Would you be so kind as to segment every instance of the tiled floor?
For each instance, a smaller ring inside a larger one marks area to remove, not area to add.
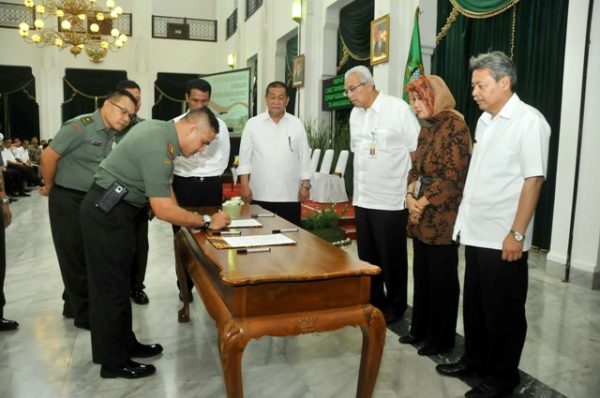
[[[18,331],[0,333],[0,397],[221,397],[225,396],[216,344],[216,334],[213,321],[209,318],[196,295],[192,307],[192,321],[187,324],[177,324],[178,300],[174,274],[171,227],[163,222],[153,221],[150,228],[150,258],[146,282],[151,304],[144,306],[134,305],[134,329],[143,342],[161,342],[166,349],[161,356],[147,361],[157,365],[158,374],[143,380],[100,379],[98,366],[91,363],[89,332],[76,328],[61,316],[61,298],[62,284],[51,239],[45,198],[33,195],[12,205],[14,223],[7,231],[7,255],[8,265],[5,291],[8,301],[4,315],[21,323]],[[520,369],[542,382],[533,387],[529,378],[515,396],[555,397],[563,395],[583,398],[600,396],[600,294],[547,277],[543,270],[545,259],[538,255],[532,255],[528,309],[529,329]],[[263,338],[248,345],[243,360],[245,397],[355,397],[362,335],[357,328],[345,328],[335,332],[284,338]],[[444,361],[445,357],[429,358],[419,357],[413,347],[398,344],[395,332],[388,331],[383,359],[374,397],[461,397],[470,387],[462,381],[438,376],[434,369],[435,361]],[[407,324],[398,322],[393,329],[402,330]],[[460,318],[458,332],[462,334],[462,322]]]

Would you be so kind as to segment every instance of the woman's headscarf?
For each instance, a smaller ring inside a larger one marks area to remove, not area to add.
[[[415,92],[421,99],[427,108],[431,111],[433,116],[443,111],[450,111],[464,118],[459,112],[454,109],[456,104],[455,99],[442,78],[435,75],[425,75],[407,84],[407,92]]]

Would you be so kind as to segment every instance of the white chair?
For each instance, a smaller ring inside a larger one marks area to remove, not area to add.
[[[319,171],[321,173],[329,174],[330,172],[333,159],[334,152],[333,149],[327,149],[325,152]]]
[[[310,164],[310,169],[311,173],[315,173],[316,172],[320,156],[321,150],[322,149],[316,148],[312,153]]]
[[[341,176],[342,178],[344,177],[347,164],[349,155],[349,151],[347,150],[342,150],[339,156],[335,167],[334,174]]]
[[[341,151],[337,161],[334,175],[329,173],[333,156],[333,150],[327,150],[324,157],[319,173],[312,173],[311,184],[311,200],[318,203],[340,203],[349,201],[345,187],[345,181],[343,177],[346,167],[349,155],[347,150]],[[326,162],[329,151],[330,153],[328,164]]]

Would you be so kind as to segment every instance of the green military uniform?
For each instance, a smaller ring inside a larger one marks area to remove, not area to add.
[[[85,114],[64,123],[50,144],[51,148],[61,156],[58,161],[54,185],[49,192],[49,210],[51,230],[65,289],[63,293],[64,304],[63,313],[66,317],[74,317],[76,326],[89,327],[89,304],[86,267],[79,217],[79,207],[86,193],[93,182],[93,177],[100,163],[110,153],[114,141],[115,131],[105,127],[98,110],[91,114]]]
[[[149,120],[134,126],[101,164],[95,177],[95,183],[86,196],[81,206],[81,220],[89,275],[90,297],[90,318],[92,329],[92,355],[95,362],[110,366],[123,365],[129,358],[129,352],[137,342],[132,330],[131,307],[129,296],[132,274],[132,267],[137,238],[136,233],[140,223],[145,222],[147,214],[148,197],[170,197],[174,158],[181,153],[174,122]],[[128,194],[107,214],[95,205],[115,180],[128,188]]]
[[[137,238],[135,252],[132,274],[131,292],[134,299],[138,304],[143,304],[143,302],[137,302],[136,295],[145,288],[144,282],[147,265],[148,252],[149,248],[148,235],[148,221],[140,223],[139,227],[136,233]],[[125,135],[136,125],[145,120],[136,115],[127,128],[122,133],[115,136],[115,142],[118,144]]]
[[[80,116],[65,123],[51,142],[49,146],[61,156],[59,161],[55,178],[55,184],[67,188],[87,192],[93,181],[93,177],[100,163],[111,151],[115,137],[115,130],[105,128],[98,109],[95,113]]]
[[[111,155],[102,162],[95,177],[96,184],[107,189],[114,181],[118,181],[128,187],[129,193],[125,197],[125,201],[137,207],[145,207],[148,203],[148,197],[171,197],[171,182],[174,166],[173,161],[175,157],[181,155],[177,134],[174,123],[155,120],[149,120],[137,125],[122,140]]]

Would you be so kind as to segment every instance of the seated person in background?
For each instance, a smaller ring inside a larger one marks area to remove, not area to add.
[[[20,139],[14,141],[18,141],[18,145],[13,145],[12,140],[8,139],[5,142],[5,147],[2,153],[3,159],[8,169],[14,169],[19,171],[25,180],[26,183],[31,186],[41,186],[42,184],[41,180],[36,171],[32,167],[27,165],[28,159],[24,157],[18,158],[13,154],[16,153],[20,156],[22,156],[23,152]],[[23,161],[25,158],[26,162]]]
[[[37,137],[32,137],[29,146],[25,146],[28,152],[29,158],[32,163],[32,164],[39,165],[40,163],[42,148],[39,144]]]
[[[4,151],[3,135],[0,133],[0,166],[4,180],[5,188],[5,192],[9,197],[10,201],[15,201],[14,196],[29,196],[24,189],[24,181],[22,176],[20,172],[14,169],[7,169],[7,163],[1,153]]]

